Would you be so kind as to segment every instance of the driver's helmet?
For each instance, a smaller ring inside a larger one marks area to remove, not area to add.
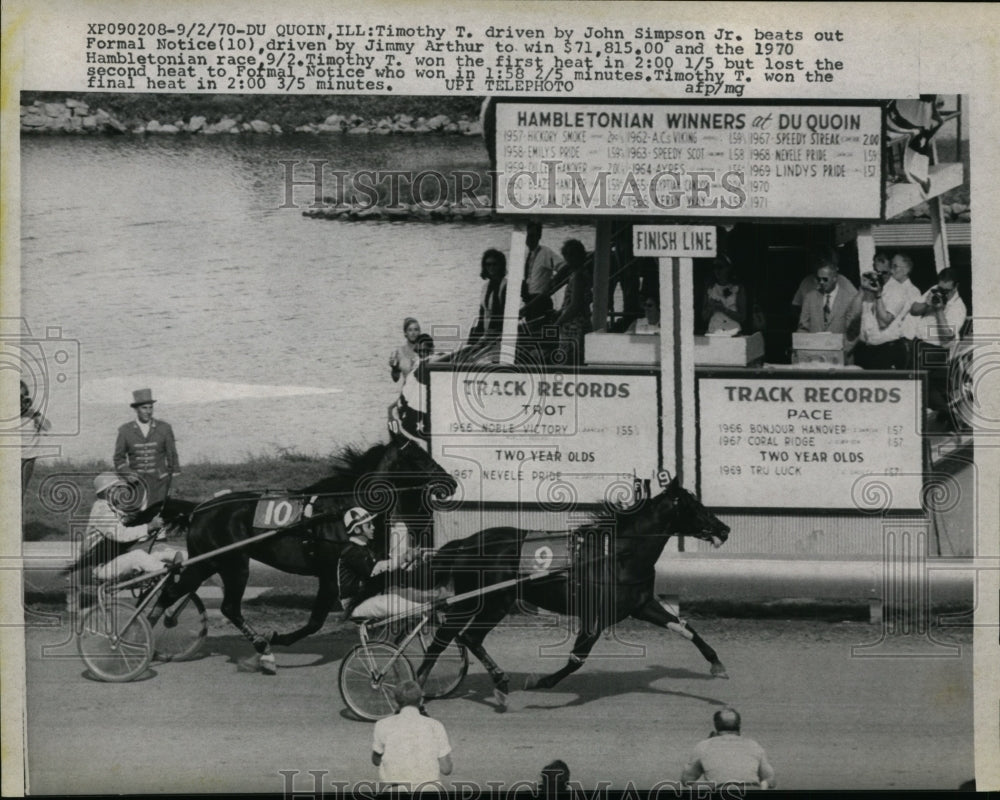
[[[353,535],[360,526],[375,519],[374,515],[362,507],[354,507],[347,511],[344,516],[344,524],[348,535]]]

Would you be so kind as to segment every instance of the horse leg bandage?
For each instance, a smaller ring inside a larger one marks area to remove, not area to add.
[[[666,627],[675,633],[688,640],[693,640],[694,635],[687,627],[685,621],[681,621],[677,623],[671,622],[667,623]]]

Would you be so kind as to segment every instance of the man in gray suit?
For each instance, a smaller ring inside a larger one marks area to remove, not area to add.
[[[804,297],[799,323],[799,330],[812,333],[827,332],[848,334],[851,323],[859,317],[861,309],[858,291],[850,281],[840,274],[835,256],[831,253],[821,258],[816,269],[816,289],[809,291]],[[847,335],[849,346],[857,334],[852,330],[853,336]]]

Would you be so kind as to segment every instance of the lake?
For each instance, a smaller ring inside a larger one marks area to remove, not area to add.
[[[324,456],[346,444],[384,442],[386,409],[396,395],[386,361],[402,338],[402,319],[414,315],[441,343],[467,332],[475,317],[480,296],[479,261],[486,247],[510,251],[510,224],[314,220],[301,216],[313,193],[310,187],[294,190],[300,209],[280,208],[285,199],[285,160],[297,160],[296,181],[312,177],[306,160],[328,160],[328,170],[393,169],[487,169],[485,149],[479,137],[378,137],[374,136],[152,137],[27,137],[22,140],[22,316],[41,345],[22,351],[44,412],[52,422],[53,454],[75,461],[111,458],[117,426],[132,418],[130,390],[150,386],[158,402],[156,413],[175,427],[181,461],[233,461],[282,451]],[[551,227],[542,238],[554,250],[571,235],[593,248],[593,228]],[[55,352],[70,355],[60,366]]]

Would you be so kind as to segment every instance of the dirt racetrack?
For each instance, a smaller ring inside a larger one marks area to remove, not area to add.
[[[950,628],[925,635],[897,635],[852,654],[852,648],[879,642],[883,628],[858,622],[706,619],[693,622],[729,668],[731,680],[713,679],[695,648],[675,635],[640,623],[620,627],[615,638],[602,638],[585,667],[551,691],[513,691],[507,714],[495,713],[488,675],[476,662],[457,697],[430,703],[429,711],[446,725],[454,751],[451,784],[532,781],[546,762],[562,757],[582,787],[646,788],[677,779],[692,746],[711,731],[711,714],[726,703],[743,713],[744,733],[762,743],[777,771],[779,789],[952,789],[973,776],[973,691],[971,630]],[[369,761],[372,725],[352,719],[336,689],[340,659],[357,642],[354,627],[330,622],[321,633],[288,649],[275,649],[280,670],[275,677],[239,671],[238,664],[253,651],[221,618],[214,618],[201,657],[191,662],[159,664],[133,684],[99,683],[88,675],[60,612],[51,608],[49,616],[30,615],[27,633],[27,739],[31,793],[270,792],[316,790],[311,771],[321,771],[322,786],[373,780],[376,771]],[[570,649],[563,630],[516,617],[486,638],[486,646],[519,688],[528,672],[556,670]],[[262,629],[291,627],[304,619],[304,611],[254,609],[247,616]]]

